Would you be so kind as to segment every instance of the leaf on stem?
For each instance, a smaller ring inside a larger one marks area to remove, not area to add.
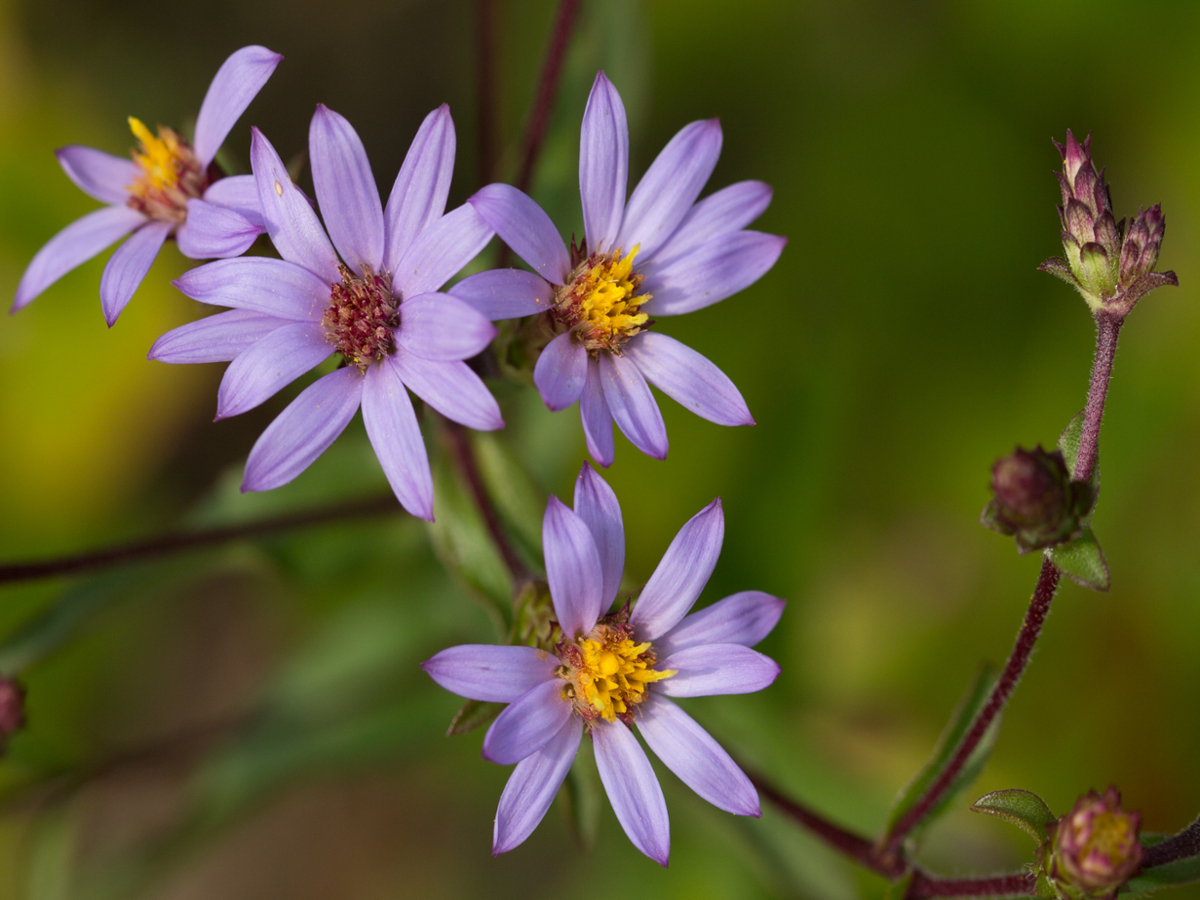
[[[526,470],[494,435],[487,433],[476,433],[471,436],[475,454],[485,486],[500,516],[516,538],[525,556],[540,562],[542,555],[541,539],[543,515],[546,503],[544,492],[538,489]]]
[[[1057,819],[1041,797],[1029,791],[1020,789],[1009,789],[992,792],[983,796],[972,805],[971,810],[977,812],[996,816],[1022,829],[1037,841],[1039,846],[1049,839],[1048,829],[1056,823]]]
[[[1064,544],[1047,549],[1045,553],[1050,560],[1059,570],[1081,586],[1103,592],[1109,590],[1111,582],[1109,571],[1102,551],[1091,528],[1087,527],[1079,538]]]
[[[1080,410],[1070,421],[1060,436],[1058,443],[1058,447],[1062,454],[1068,470],[1073,473],[1076,467],[1083,431],[1086,410]],[[1094,464],[1088,481],[1093,490],[1093,494],[1098,498],[1100,486],[1099,450],[1097,450]],[[1084,519],[1085,523],[1090,520],[1091,512]],[[1096,504],[1092,504],[1092,512]]]
[[[488,724],[498,716],[501,711],[505,708],[506,704],[474,700],[468,700],[458,711],[453,718],[446,732],[447,737],[462,735]]]
[[[591,741],[584,741],[558,795],[567,829],[583,852],[590,852],[595,846],[600,822],[602,806],[602,787],[591,750]]]

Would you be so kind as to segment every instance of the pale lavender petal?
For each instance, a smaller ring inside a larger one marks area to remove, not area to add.
[[[748,778],[727,753],[704,729],[674,703],[662,696],[653,695],[639,707],[638,728],[650,748],[669,769],[702,798],[720,809],[738,815],[757,817],[761,815],[757,792]]]
[[[707,358],[678,341],[659,332],[643,332],[630,339],[625,348],[625,356],[634,362],[649,383],[661,390],[681,405],[705,419],[721,425],[733,426],[756,424],[739,391],[729,378]]]
[[[578,400],[583,389],[588,373],[588,353],[583,345],[574,341],[571,332],[566,332],[556,337],[541,351],[533,373],[534,383],[547,407],[554,412],[567,408]]]
[[[384,269],[393,272],[404,252],[422,233],[443,215],[449,190],[456,152],[455,130],[448,106],[444,104],[426,117],[413,140],[393,186],[384,212],[385,230]]]
[[[553,304],[553,287],[542,278],[530,272],[517,269],[497,269],[483,272],[467,277],[453,286],[448,293],[463,300],[493,321],[532,315],[548,310]]]
[[[716,238],[671,263],[643,282],[643,290],[652,294],[652,299],[641,308],[653,317],[683,314],[706,307],[742,290],[755,282],[773,266],[787,242],[787,238],[750,231],[740,231],[729,235]]]
[[[149,359],[175,364],[216,362],[232,360],[269,332],[290,323],[286,320],[251,311],[232,310],[212,315],[169,331],[155,342],[148,355]]]
[[[174,223],[150,221],[136,230],[111,256],[102,274],[100,285],[100,294],[102,309],[107,323],[111,328],[144,279],[162,246],[174,227]]]
[[[719,122],[714,119],[690,123],[679,131],[659,154],[635,189],[626,208],[620,232],[615,244],[629,251],[635,245],[641,245],[641,253],[649,257],[670,238],[690,209],[713,171],[721,150],[722,136]]]
[[[410,353],[398,346],[389,360],[406,386],[414,393],[444,416],[476,430],[489,431],[505,427],[497,402],[478,375],[463,362],[427,360]]]
[[[606,467],[611,465],[615,457],[615,450],[613,436],[613,420],[604,396],[600,375],[599,364],[596,359],[589,359],[587,380],[580,396],[580,412],[588,452],[599,465]]]
[[[604,581],[599,553],[592,533],[582,518],[552,495],[548,502],[543,524],[543,542],[547,579],[555,611],[564,636],[569,640],[590,632],[602,611]]]
[[[668,441],[665,426],[659,409],[641,372],[631,360],[608,353],[601,353],[599,361],[599,379],[602,385],[605,399],[612,417],[628,439],[645,454],[663,460],[668,453]]]
[[[554,679],[556,668],[561,664],[557,658],[543,650],[524,646],[501,646],[486,644],[457,645],[442,651],[422,664],[421,668],[441,687],[466,698],[487,702],[512,703],[528,691],[542,683]]]
[[[187,205],[187,220],[177,229],[176,238],[180,251],[186,256],[193,259],[216,259],[237,257],[249,249],[263,229],[232,209],[213,205],[198,199],[190,199]]]
[[[622,99],[604,73],[600,72],[596,76],[585,111],[581,130],[579,179],[586,239],[591,252],[610,250],[621,226],[626,197],[629,153],[628,125]]]
[[[447,293],[428,293],[406,298],[400,308],[400,325],[396,331],[397,343],[410,352],[429,360],[461,360],[471,358],[484,350],[498,332],[488,318],[467,303]]]
[[[202,199],[207,203],[235,211],[252,223],[265,229],[258,192],[257,183],[253,175],[240,175],[222,178],[213,183],[205,192]]]
[[[440,218],[421,233],[402,255],[393,275],[393,288],[404,298],[437,291],[477,256],[492,238],[493,230],[469,204],[464,204]]]
[[[147,222],[146,216],[127,206],[112,206],[97,210],[71,223],[49,240],[36,254],[26,269],[18,286],[10,312],[15,312],[27,305],[48,287],[69,271],[82,264],[131,231]]]
[[[625,557],[625,543],[621,510],[614,491],[586,462],[582,468],[576,482],[574,498],[574,510],[589,528],[598,551],[603,575],[602,608],[611,605],[617,594],[621,582]]]
[[[648,276],[657,272],[664,266],[715,238],[738,231],[753,222],[770,204],[773,192],[769,185],[756,181],[744,181],[729,186],[707,197],[696,204],[684,218],[670,239],[655,253],[649,257],[638,254],[638,272]]]
[[[664,635],[655,640],[655,649],[661,657],[695,646],[716,643],[727,643],[753,646],[766,637],[778,622],[786,603],[783,599],[758,591],[745,591],[730,596],[687,616],[677,625]]]
[[[561,695],[566,682],[556,678],[551,678],[526,691],[503,711],[488,730],[483,743],[482,754],[485,759],[503,765],[517,763],[541,749],[564,727],[573,715],[573,705]]]
[[[542,748],[519,763],[508,780],[499,802],[494,825],[493,856],[506,852],[520,845],[533,831],[544,817],[569,771],[577,753],[583,732],[582,719],[573,715],[557,734]]]
[[[309,140],[312,172],[317,200],[330,238],[344,261],[358,274],[365,266],[378,273],[383,259],[384,237],[384,217],[378,189],[362,141],[346,118],[319,103],[310,124]]]
[[[280,260],[262,257],[246,257],[213,262],[188,271],[171,283],[186,295],[202,303],[248,310],[294,321],[320,321],[330,298],[330,285],[302,266]]]
[[[719,497],[698,513],[680,529],[641,594],[630,618],[639,641],[651,641],[666,633],[681,621],[694,604],[714,569],[722,546],[724,530],[723,511]]]
[[[595,757],[601,780],[617,818],[623,829],[638,850],[664,867],[668,865],[670,844],[668,813],[662,791],[648,759],[633,733],[623,722],[600,722],[592,731]]]
[[[772,684],[780,672],[780,666],[767,656],[739,644],[721,643],[699,645],[671,654],[657,663],[658,670],[675,670],[677,674],[651,685],[651,689],[663,694],[676,697],[693,697],[756,692]]]
[[[302,472],[339,436],[359,408],[363,377],[356,367],[349,366],[327,374],[304,390],[266,429],[252,449],[247,462],[242,491],[269,490],[290,482]]]
[[[404,384],[392,365],[382,362],[371,366],[366,373],[362,400],[363,418],[368,436],[389,482],[402,506],[414,516],[433,522],[433,483],[425,444],[412,404]]]
[[[341,282],[337,257],[309,201],[293,182],[275,149],[257,128],[252,128],[251,163],[257,186],[260,206],[268,235],[283,259],[308,269],[330,285]]]
[[[563,285],[571,270],[567,249],[552,221],[542,208],[524,193],[509,185],[496,183],[484,187],[470,198],[469,202],[503,241],[539,275],[554,284]]]
[[[194,150],[202,167],[207,167],[216,154],[232,127],[267,81],[283,57],[261,46],[251,45],[235,51],[219,68],[208,89],[196,121]]]
[[[325,332],[320,324],[288,322],[262,338],[231,362],[224,375],[218,393],[216,421],[240,414],[258,406],[301,375],[318,365],[331,355],[334,348],[325,338]]]
[[[70,145],[58,149],[55,155],[66,174],[84,192],[95,199],[107,204],[124,205],[130,196],[128,188],[138,177],[138,167],[129,157],[119,157],[94,148],[80,145]]]

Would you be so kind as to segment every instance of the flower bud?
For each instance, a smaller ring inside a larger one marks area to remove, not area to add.
[[[1121,252],[1119,270],[1121,287],[1127,288],[1142,276],[1152,272],[1157,262],[1159,251],[1165,231],[1165,220],[1158,203],[1145,211],[1140,210],[1127,232]]]
[[[1085,482],[1072,481],[1060,450],[1048,452],[1039,446],[1031,452],[1017,447],[1013,453],[1000,459],[993,465],[991,487],[995,498],[985,507],[981,518],[982,524],[1002,534],[1014,536],[1022,553],[1059,544],[1077,537],[1082,531],[1084,518],[1092,507],[1095,497],[1091,486]]]
[[[1122,810],[1118,791],[1111,785],[1103,795],[1091,792],[1079,798],[1072,810],[1055,824],[1052,842],[1052,849],[1047,868],[1049,880],[1060,896],[1080,900],[1096,900],[1114,897],[1119,889],[1139,868],[1143,853],[1138,837],[1141,815]]]

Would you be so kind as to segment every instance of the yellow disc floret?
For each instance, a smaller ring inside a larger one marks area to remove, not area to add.
[[[621,247],[609,254],[592,254],[577,265],[567,284],[557,290],[555,315],[589,351],[608,350],[619,353],[623,344],[648,324],[649,316],[639,308],[651,298],[651,294],[637,294],[645,276],[633,272],[634,261],[640,249],[638,244],[625,256]]]
[[[632,639],[628,625],[611,626],[600,624],[587,636],[560,646],[558,653],[564,664],[557,673],[567,682],[563,689],[563,697],[572,702],[581,716],[589,721],[601,718],[609,722],[630,719],[637,705],[647,698],[647,684],[671,677],[676,671],[654,669],[657,660],[651,642],[637,643]]]
[[[181,222],[186,218],[187,200],[201,197],[208,184],[208,180],[190,146],[173,130],[159,126],[157,137],[138,119],[132,116],[128,119],[131,130],[141,145],[140,151],[134,150],[132,156],[138,170],[137,178],[127,188],[130,194],[128,205],[157,220]]]

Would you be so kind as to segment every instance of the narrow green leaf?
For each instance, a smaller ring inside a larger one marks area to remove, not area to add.
[[[584,741],[559,793],[559,797],[567,828],[583,852],[590,852],[595,845],[600,823],[603,791],[590,747],[591,741]]]
[[[1076,466],[1082,436],[1086,410],[1081,410],[1070,421],[1060,436],[1058,446],[1063,455],[1068,471],[1073,473]],[[1095,495],[1099,495],[1100,479],[1099,454],[1098,451],[1089,481]]]
[[[488,724],[498,716],[501,711],[505,708],[505,704],[473,700],[468,700],[458,711],[453,718],[446,732],[448,737],[462,735]]]
[[[1099,591],[1108,591],[1111,583],[1108,568],[1101,549],[1092,530],[1089,526],[1079,538],[1062,545],[1046,549],[1046,555],[1060,571],[1082,586]]]
[[[501,517],[510,528],[526,555],[540,564],[542,554],[541,541],[542,521],[546,503],[545,493],[537,488],[528,473],[512,454],[492,433],[474,433],[472,437],[475,452],[486,488]]]
[[[994,815],[1024,830],[1041,846],[1049,837],[1047,829],[1056,823],[1057,819],[1040,796],[1022,789],[1008,789],[989,793],[982,797],[971,807],[971,811]]]

